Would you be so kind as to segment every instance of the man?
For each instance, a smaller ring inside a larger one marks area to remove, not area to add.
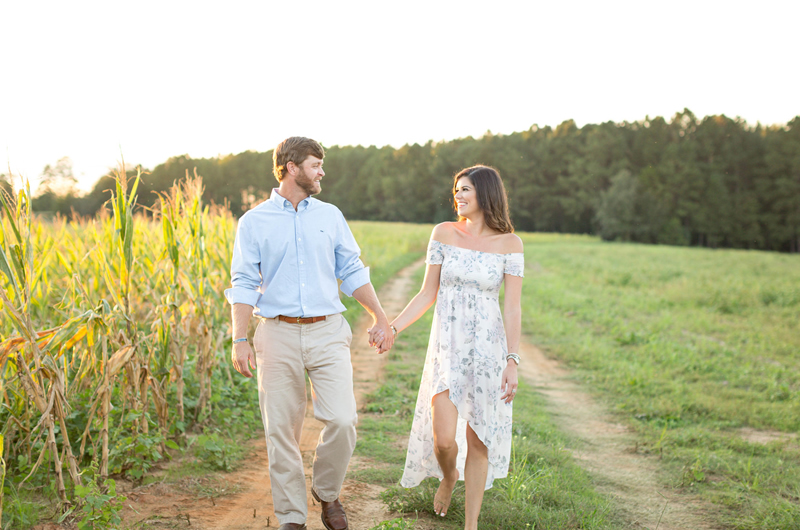
[[[231,266],[231,288],[224,292],[232,307],[234,368],[247,378],[253,376],[248,366],[257,370],[259,399],[267,442],[274,509],[283,530],[306,529],[307,503],[305,479],[299,444],[306,403],[305,373],[310,377],[315,418],[326,424],[319,439],[313,466],[312,495],[322,505],[322,522],[328,530],[347,530],[347,518],[338,497],[355,444],[356,411],[349,348],[353,333],[341,313],[346,309],[339,300],[337,278],[341,280],[341,290],[361,303],[374,319],[368,340],[382,352],[390,349],[395,337],[361,260],[359,248],[339,208],[310,197],[320,192],[324,151],[315,140],[292,136],[278,145],[273,154],[273,172],[279,183],[269,199],[240,217]],[[248,322],[253,313],[261,319],[253,339],[254,354],[246,338]]]

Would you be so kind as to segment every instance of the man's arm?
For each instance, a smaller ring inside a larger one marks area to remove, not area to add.
[[[394,338],[387,318],[369,278],[369,271],[360,259],[360,250],[342,214],[338,212],[339,224],[339,235],[335,249],[336,269],[336,276],[342,280],[340,287],[343,293],[356,299],[368,312],[373,318],[373,325],[369,331],[369,342],[371,346],[376,346],[379,353],[383,353],[391,348]]]
[[[383,353],[389,350],[393,346],[394,336],[387,317],[379,301],[373,286],[371,282],[357,288],[352,295],[367,311],[373,318],[373,324],[370,330],[370,335],[369,340],[371,346],[376,346],[378,353]]]
[[[256,370],[255,356],[249,343],[246,339],[233,345],[232,358],[234,368],[243,375],[248,378],[252,377],[252,373],[250,369]],[[248,324],[253,312],[253,306],[242,303],[234,303],[232,306],[232,336],[233,340],[247,337]]]
[[[245,214],[238,223],[231,265],[231,287],[225,291],[225,297],[231,305],[232,325],[232,340],[246,338],[249,321],[260,295],[259,288],[261,284],[260,267],[260,253],[258,247],[249,236]],[[232,345],[232,360],[235,369],[246,377],[252,377],[252,373],[248,368],[248,361],[251,368],[256,368],[255,359],[250,344],[245,340]]]

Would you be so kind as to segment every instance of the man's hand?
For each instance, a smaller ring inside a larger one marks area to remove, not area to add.
[[[369,340],[370,346],[376,347],[376,353],[382,354],[388,351],[392,348],[395,338],[388,321],[383,319],[380,321],[375,321],[372,327],[368,329],[369,335]]]
[[[251,371],[256,369],[255,357],[252,349],[248,341],[243,341],[233,345],[232,360],[234,368],[245,377],[249,378],[253,375]]]

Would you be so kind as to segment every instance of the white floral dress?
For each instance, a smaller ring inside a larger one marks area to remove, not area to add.
[[[431,240],[428,249],[426,264],[441,264],[440,284],[429,343],[410,436],[404,472],[401,482],[402,487],[414,487],[427,477],[443,477],[434,453],[431,401],[435,395],[449,389],[449,395],[459,414],[456,439],[458,446],[457,467],[462,481],[467,450],[466,427],[468,423],[488,450],[488,472],[485,488],[490,489],[494,479],[507,477],[512,439],[512,405],[501,401],[501,384],[507,349],[505,332],[498,297],[505,274],[523,277],[524,259],[522,253],[500,254],[466,249]]]

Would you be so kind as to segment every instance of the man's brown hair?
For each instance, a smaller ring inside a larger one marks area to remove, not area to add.
[[[273,153],[273,172],[278,182],[282,181],[288,171],[286,166],[290,161],[299,166],[305,161],[308,156],[313,156],[320,159],[324,159],[324,151],[321,145],[315,140],[303,137],[290,137],[281,142],[275,149]]]
[[[472,183],[476,192],[479,207],[484,215],[484,221],[488,227],[502,233],[512,233],[514,229],[510,219],[508,205],[507,194],[498,171],[491,167],[478,165],[461,170],[454,177],[453,190],[454,196],[458,180],[463,177],[468,177]],[[457,212],[457,203],[454,199],[454,206]],[[464,220],[460,216],[458,220]]]

